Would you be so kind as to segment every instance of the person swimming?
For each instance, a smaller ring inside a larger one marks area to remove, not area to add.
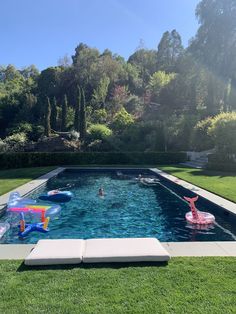
[[[104,189],[101,187],[100,186],[98,193],[99,196],[103,197],[105,194]]]

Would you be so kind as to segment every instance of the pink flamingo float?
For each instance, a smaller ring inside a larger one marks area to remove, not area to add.
[[[207,212],[198,211],[195,205],[195,203],[198,199],[198,196],[197,196],[193,198],[184,197],[185,200],[189,202],[189,204],[191,211],[187,213],[186,213],[185,217],[187,221],[193,224],[206,225],[213,224],[215,221],[215,216]]]

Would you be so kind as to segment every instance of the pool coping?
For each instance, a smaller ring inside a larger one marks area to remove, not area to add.
[[[185,181],[178,178],[163,171],[156,168],[151,168],[149,169],[158,175],[182,187],[191,191],[197,195],[200,196],[205,199],[216,205],[221,207],[226,211],[234,215],[236,215],[236,203],[235,203],[215,194],[197,186]]]
[[[1,196],[0,197],[0,215],[5,208],[9,198],[10,194],[11,193],[17,191],[19,192],[22,197],[25,196],[36,189],[45,184],[51,178],[57,175],[65,170],[66,168],[63,167],[59,167],[37,178],[6,193]]]
[[[165,247],[172,257],[183,256],[201,257],[206,256],[227,256],[236,257],[236,241],[216,241],[214,242],[162,242],[162,245]],[[168,180],[187,189],[221,207],[232,214],[236,215],[236,204],[194,185],[164,172],[156,168],[143,168],[141,167],[137,169],[148,169]],[[122,170],[135,169],[137,168],[107,167],[88,167],[67,166],[63,167],[59,167],[7,193],[1,196],[0,197],[0,204],[4,204],[7,203],[10,193],[17,190],[23,197],[46,183],[51,178],[57,175],[67,169],[111,169],[118,169]],[[24,259],[30,252],[34,248],[35,244],[0,244],[0,260],[13,259]],[[6,205],[0,205],[0,214],[4,209]]]
[[[163,246],[172,257],[236,257],[236,241],[219,241],[215,242],[160,242]],[[37,244],[0,244],[0,260],[21,260],[25,259],[36,245]]]

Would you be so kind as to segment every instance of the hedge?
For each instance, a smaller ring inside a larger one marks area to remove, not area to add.
[[[181,152],[166,152],[150,152],[146,153],[138,152],[124,152],[120,153],[114,152],[89,152],[79,153],[69,152],[47,153],[33,152],[35,153],[0,153],[0,169],[30,167],[62,165],[123,165],[139,165],[171,164],[183,162],[187,160],[186,154]]]
[[[208,160],[207,169],[212,170],[216,170],[232,172],[236,172],[236,163],[235,158],[232,157],[234,156],[228,156],[225,154],[219,153],[215,153],[217,154],[212,154],[208,156]]]

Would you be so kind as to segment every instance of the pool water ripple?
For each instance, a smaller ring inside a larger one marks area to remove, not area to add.
[[[17,231],[17,222],[15,222],[9,232],[2,238],[1,243],[36,243],[39,239],[46,238],[58,239],[59,238],[84,238],[139,237],[155,237],[162,241],[232,241],[232,226],[220,216],[215,218],[218,220],[216,225],[205,230],[199,230],[187,224],[185,218],[185,214],[189,209],[188,205],[173,193],[168,190],[162,183],[154,187],[147,187],[140,184],[135,178],[138,175],[133,174],[130,178],[122,179],[114,173],[110,172],[93,173],[89,172],[65,172],[47,182],[47,185],[33,193],[31,196],[36,199],[42,193],[55,188],[64,187],[68,184],[72,185],[71,191],[74,193],[74,198],[68,203],[62,205],[62,210],[59,217],[51,220],[49,224],[50,232],[46,234],[33,232],[28,237],[23,240],[18,239]],[[98,194],[99,187],[103,187],[105,191],[105,197],[99,197]],[[9,221],[10,219],[8,215],[3,218]]]

